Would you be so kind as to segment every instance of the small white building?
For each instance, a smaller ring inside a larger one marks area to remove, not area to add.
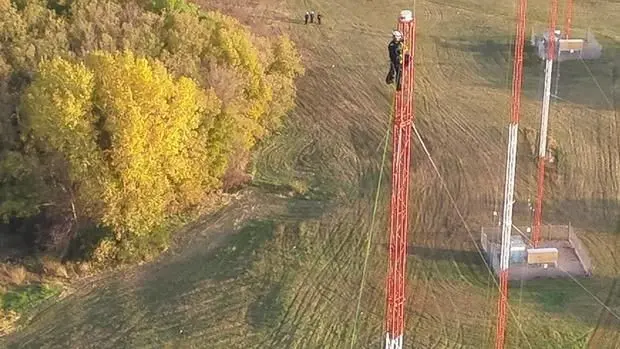
[[[527,259],[528,265],[545,265],[543,266],[552,265],[556,268],[558,263],[559,257],[559,252],[557,248],[533,248],[527,250]]]
[[[554,31],[554,37],[556,41],[556,60],[560,62],[570,60],[582,59],[587,60],[597,59],[601,57],[602,53],[602,47],[594,37],[591,32],[587,31],[585,39],[569,39],[563,38],[564,34],[559,30]],[[546,31],[538,35],[533,34],[531,40],[531,45],[535,47],[537,56],[542,59],[546,59],[548,50],[548,44],[550,40],[550,36],[548,31]]]

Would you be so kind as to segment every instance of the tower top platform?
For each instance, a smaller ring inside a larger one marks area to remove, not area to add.
[[[413,12],[410,10],[402,10],[400,13],[399,18],[399,22],[409,22],[413,21]]]

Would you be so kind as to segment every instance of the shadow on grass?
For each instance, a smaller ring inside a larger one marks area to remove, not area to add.
[[[282,289],[283,285],[280,283],[268,285],[266,291],[259,296],[257,300],[250,304],[247,315],[248,323],[255,328],[262,329],[275,328],[286,310],[284,304],[281,299]]]
[[[424,270],[426,280],[446,281],[453,280],[463,281],[472,286],[479,287],[487,287],[490,280],[489,273],[484,260],[476,250],[461,250],[412,245],[407,245],[408,268]],[[385,251],[389,249],[388,244],[381,244]]]
[[[569,102],[600,110],[613,110],[609,100],[613,90],[618,88],[614,74],[620,65],[620,43],[611,38],[597,37],[603,48],[603,54],[600,59],[583,61],[579,60],[565,61],[559,64],[560,74],[558,92],[559,99],[555,99],[555,103],[564,103]],[[485,40],[465,38],[449,41],[435,37],[439,45],[445,48],[471,53],[477,64],[473,68],[478,70],[478,74],[494,86],[498,88],[510,88],[513,54],[513,43],[511,38],[506,37],[490,38]],[[536,56],[535,49],[530,45],[529,36],[525,43],[523,81],[523,90],[524,96],[538,100],[542,95],[544,79],[544,62]],[[556,64],[554,70],[554,80],[558,65]],[[556,90],[553,86],[552,93]]]
[[[532,305],[537,309],[556,315],[573,317],[582,322],[592,326],[610,328],[610,326],[617,327],[620,320],[606,321],[619,315],[616,309],[620,303],[620,288],[617,287],[618,279],[599,277],[592,278],[562,279],[544,279],[525,281],[522,288],[519,281],[510,282],[511,303],[516,304],[520,303]],[[608,309],[604,308],[603,303]]]
[[[241,318],[258,330],[273,328],[283,309],[281,297],[283,284],[258,285],[255,279],[241,277],[250,267],[256,255],[255,251],[273,237],[277,220],[255,220],[250,222],[228,240],[227,246],[214,250],[201,250],[199,246],[192,252],[161,265],[147,266],[136,279],[122,280],[120,275],[87,293],[56,305],[34,323],[10,348],[60,348],[93,346],[98,348],[159,347],[166,343],[181,347],[193,345],[200,340],[212,349],[244,344],[247,332],[234,330],[236,323],[230,323],[231,314],[240,313],[240,317],[231,317],[237,321]],[[569,280],[536,280],[525,283],[523,302],[559,316],[570,316],[589,324],[596,324],[600,306]],[[429,278],[455,279],[455,262],[461,270],[473,267],[465,276],[470,280],[473,273],[483,280],[480,285],[487,285],[479,257],[475,252],[428,248],[423,246],[411,246],[408,252],[420,258],[422,262],[413,264],[411,268],[422,267],[433,275]],[[589,279],[583,281],[589,289],[595,290],[605,302],[611,280],[601,279]],[[608,301],[617,305],[619,295],[617,291]],[[436,265],[436,270],[424,264],[427,260]],[[519,286],[512,285],[511,291],[514,296]],[[249,288],[253,288],[250,293],[242,293]],[[255,287],[261,288],[259,292],[253,291]]]
[[[270,220],[254,220],[245,225],[239,232],[226,238],[225,246],[212,251],[196,249],[176,262],[163,265],[154,265],[142,281],[145,286],[142,290],[156,292],[157,297],[173,296],[180,289],[187,288],[191,289],[195,283],[207,279],[222,281],[240,276],[253,262],[253,252],[262,246],[266,241],[272,237],[274,226],[274,222]],[[150,287],[151,284],[163,284],[164,287]],[[150,298],[149,294],[145,294],[144,298]],[[165,280],[165,285],[161,282]]]
[[[608,199],[610,200],[597,199],[599,200],[565,200],[550,202],[543,207],[543,212],[549,216],[554,217],[554,221],[560,224],[566,224],[570,223],[579,230],[587,231],[612,232],[620,234],[620,200]]]
[[[409,245],[407,251],[408,255],[416,256],[422,259],[435,261],[442,260],[450,260],[457,263],[481,265],[484,264],[480,256],[477,251],[470,251],[436,248]]]
[[[23,348],[60,348],[81,347],[93,344],[88,342],[85,338],[92,336],[97,339],[95,343],[104,343],[129,321],[133,314],[124,305],[120,283],[116,281],[97,289],[96,295],[89,295],[80,300],[78,305],[73,301],[50,304],[49,308],[44,310],[38,309],[32,309],[34,316],[33,320],[28,320],[29,314],[20,320],[20,327],[23,327],[23,333],[19,332],[15,335],[6,338],[6,348],[10,349]],[[38,328],[31,328],[32,321],[39,321],[39,326],[43,325],[46,331],[42,331]],[[33,303],[28,307],[35,307],[37,303]],[[113,347],[113,345],[101,346],[109,348]]]
[[[510,299],[513,304],[521,303],[547,313],[563,316],[575,317],[578,321],[589,325],[610,328],[617,327],[620,322],[614,317],[618,315],[616,308],[620,303],[620,287],[617,287],[619,279],[597,276],[588,278],[581,277],[574,280],[569,278],[528,280],[524,282],[516,281],[510,281]],[[417,246],[408,246],[408,255],[420,258],[420,262],[411,264],[410,268],[422,268],[428,271],[427,279],[442,280],[460,279],[469,281],[478,286],[485,287],[492,287],[487,283],[488,272],[482,260],[476,251],[465,251]],[[605,304],[613,310],[613,314],[604,309],[600,302]]]
[[[24,329],[9,338],[9,348],[59,348],[91,346],[101,348],[138,347],[157,345],[179,339],[179,328],[195,331],[203,331],[202,325],[208,328],[226,320],[229,313],[224,309],[240,300],[229,293],[236,290],[230,287],[230,282],[236,283],[248,270],[257,256],[256,252],[273,235],[275,222],[271,220],[255,220],[249,222],[237,233],[228,237],[225,246],[213,250],[189,247],[189,251],[171,260],[146,266],[125,280],[123,273],[115,274],[114,279],[101,280],[96,287],[87,293],[76,294],[52,306],[36,316]],[[219,303],[206,307],[202,302],[208,302],[211,298]],[[211,314],[200,313],[206,309],[212,310]],[[256,315],[256,320],[259,324],[261,319]],[[208,316],[208,320],[203,320],[203,316]]]

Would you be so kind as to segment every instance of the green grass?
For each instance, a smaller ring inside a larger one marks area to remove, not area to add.
[[[554,291],[541,292],[537,292],[534,294],[538,303],[542,304],[543,308],[547,310],[553,310],[560,309],[565,306],[570,299],[567,292],[554,290]]]
[[[248,309],[248,320],[249,324],[257,329],[266,329],[275,328],[283,316],[285,311],[285,305],[282,298],[282,284],[272,284],[267,286],[265,291],[259,296],[257,300],[250,305]]]
[[[8,311],[13,311],[18,313],[22,313],[35,307],[47,299],[59,295],[62,290],[58,287],[47,285],[29,285],[21,287],[9,291],[2,296],[1,303],[3,310]]]

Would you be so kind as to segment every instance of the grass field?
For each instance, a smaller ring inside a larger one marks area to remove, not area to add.
[[[392,90],[382,82],[387,71],[386,46],[399,9],[413,7],[413,2],[298,0],[222,1],[218,4],[204,3],[235,15],[260,31],[288,32],[300,47],[308,72],[299,82],[298,106],[280,134],[265,142],[255,160],[255,183],[224,209],[206,218],[180,235],[177,246],[155,263],[79,282],[74,291],[56,303],[35,310],[23,320],[21,330],[4,340],[7,348],[376,348],[382,344],[383,330],[389,176],[382,177],[374,232],[370,227],[386,132],[389,126]],[[603,309],[594,296],[620,314],[620,238],[620,123],[606,99],[613,100],[611,68],[620,66],[620,3],[609,0],[575,2],[574,25],[577,31],[591,28],[605,48],[602,61],[563,63],[559,95],[564,99],[552,105],[550,135],[562,155],[551,178],[545,222],[564,224],[570,219],[592,252],[596,275],[588,280],[530,281],[511,285],[511,310],[507,343],[509,348],[620,348],[620,321]],[[434,1],[417,1],[416,92],[417,127],[476,239],[479,226],[491,224],[491,211],[501,209],[510,96],[511,48],[514,32],[514,1],[468,0]],[[408,293],[405,343],[407,348],[491,348],[494,338],[496,292],[494,284],[430,163],[415,140],[411,186],[411,255],[408,260]],[[536,129],[540,103],[537,95],[542,71],[537,64],[527,64],[521,127]],[[517,198],[522,201],[535,196],[535,163],[527,139],[522,136],[518,161]],[[367,239],[370,231],[374,235],[357,329],[355,346],[351,344]],[[529,23],[545,26],[547,2],[530,2]],[[324,25],[304,26],[300,17],[310,8],[324,13]]]

